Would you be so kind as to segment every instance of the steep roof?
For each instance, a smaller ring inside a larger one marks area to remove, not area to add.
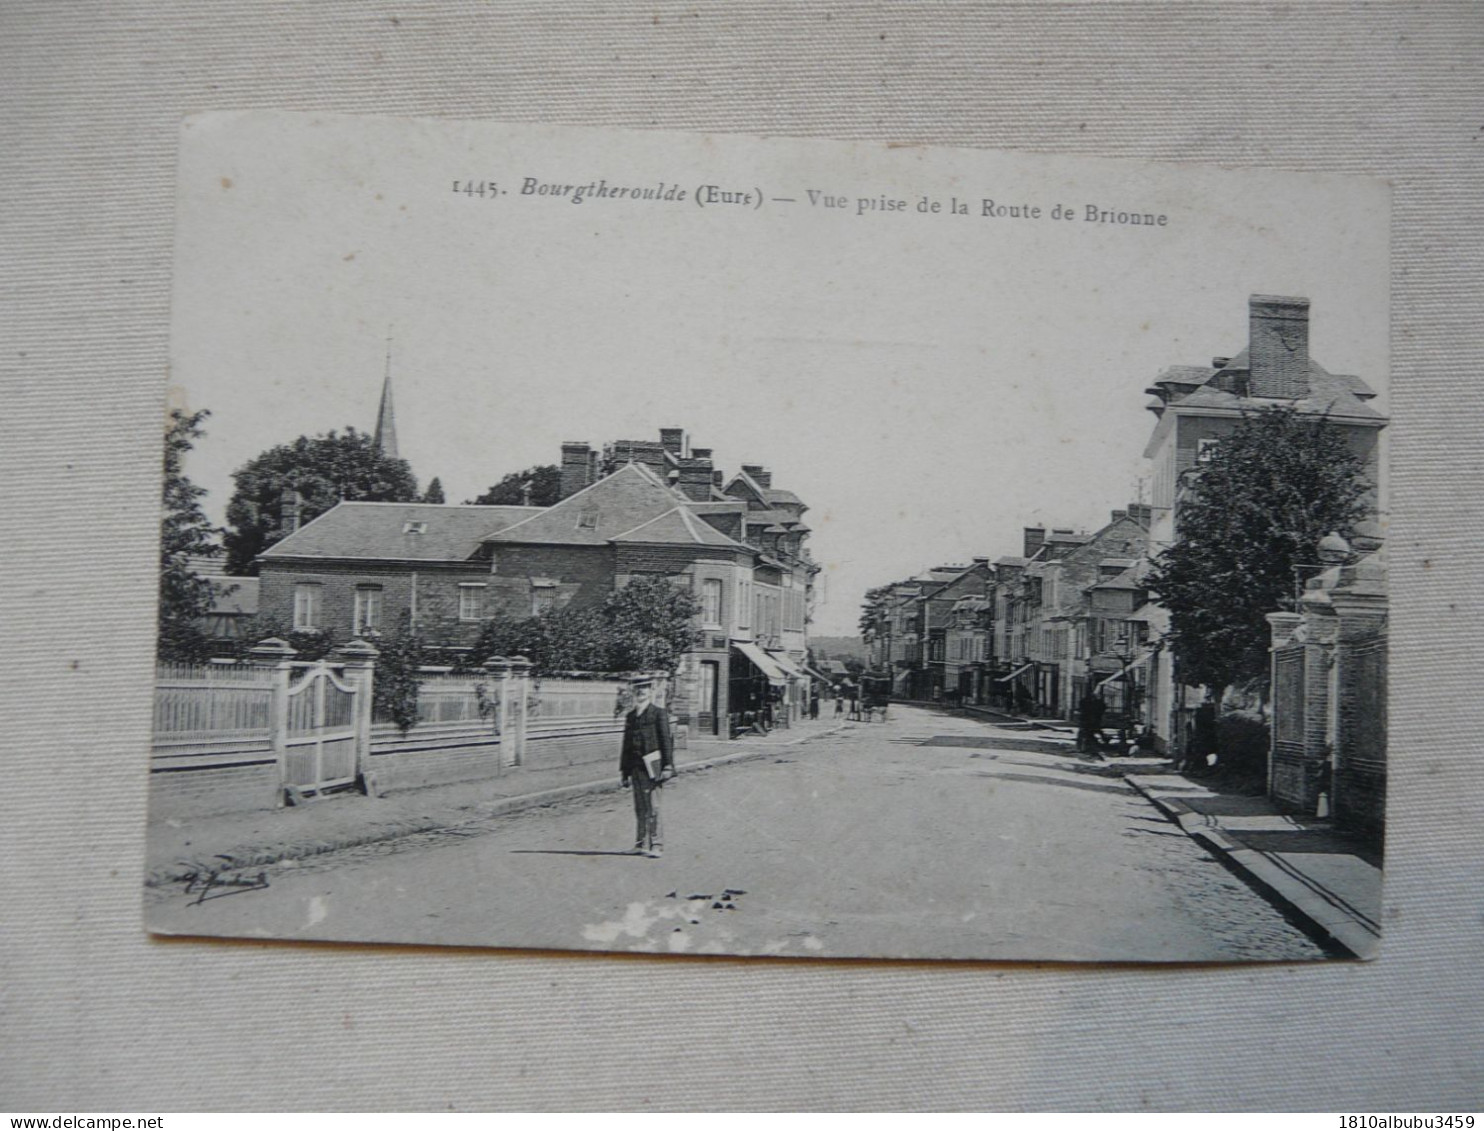
[[[588,545],[605,545],[616,535],[630,531],[676,507],[679,496],[648,469],[639,463],[629,463],[620,469],[525,520],[490,534],[486,540],[501,543]]]
[[[802,500],[795,494],[787,490],[768,487],[763,489],[764,496],[768,504],[803,505]]]
[[[542,508],[514,506],[485,506],[414,503],[360,502],[341,502],[263,552],[260,557],[267,560],[295,558],[381,560],[462,561],[473,556],[486,536],[540,512]]]
[[[690,508],[678,505],[628,531],[613,535],[611,541],[617,543],[695,544],[727,547],[751,551],[751,548],[730,538],[690,512]]]

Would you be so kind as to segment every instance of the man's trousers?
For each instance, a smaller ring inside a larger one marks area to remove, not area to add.
[[[658,786],[641,771],[630,776],[636,817],[636,829],[635,848],[639,850],[661,848],[661,840],[657,802]]]

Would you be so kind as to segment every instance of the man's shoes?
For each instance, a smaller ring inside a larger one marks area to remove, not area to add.
[[[645,855],[645,847],[642,841],[636,843],[631,850],[633,854],[640,855]]]
[[[649,858],[660,858],[663,854],[662,846],[658,845],[652,845],[648,850],[646,854]]]

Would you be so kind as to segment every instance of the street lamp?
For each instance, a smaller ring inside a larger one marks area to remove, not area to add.
[[[1126,629],[1118,633],[1113,643],[1115,653],[1118,657],[1121,665],[1122,703],[1123,725],[1121,729],[1121,737],[1125,752],[1130,748],[1130,730],[1134,721],[1135,710],[1130,682],[1130,669],[1134,658],[1128,633]]]

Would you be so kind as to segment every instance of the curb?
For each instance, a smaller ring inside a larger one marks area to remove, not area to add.
[[[272,848],[239,847],[210,857],[211,863],[183,860],[151,870],[145,877],[146,888],[162,887],[204,872],[227,872],[250,868],[264,868],[290,860],[306,859],[333,852],[424,833],[457,829],[525,809],[546,807],[582,797],[620,791],[622,787],[607,776],[602,780],[563,786],[476,805],[478,815],[453,822],[431,817],[417,817],[327,838],[291,843]],[[677,770],[677,776],[762,757],[845,729],[843,725],[778,743],[744,749],[689,763]]]
[[[1337,904],[1337,898],[1269,854],[1245,847],[1231,839],[1217,823],[1175,798],[1157,795],[1127,774],[1123,780],[1224,866],[1264,898],[1327,952],[1340,957],[1373,958],[1380,936]]]

